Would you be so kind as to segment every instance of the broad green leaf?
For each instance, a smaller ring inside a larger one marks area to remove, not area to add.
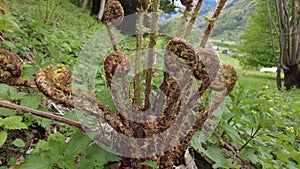
[[[4,127],[5,128],[13,130],[16,129],[27,129],[27,127],[22,121],[23,118],[20,116],[12,116],[8,117],[4,119],[3,118],[2,124]]]
[[[9,96],[10,96],[9,100],[14,100],[14,98],[19,98],[18,95],[18,91],[14,88],[10,87],[8,90]]]
[[[29,77],[31,76],[39,70],[39,66],[38,68],[37,66],[32,64],[33,63],[27,63],[23,65],[22,72],[22,77],[27,79],[31,78]]]
[[[9,96],[9,92],[8,92],[10,88],[13,88],[5,84],[1,84],[0,82],[0,100],[5,100],[10,99]]]
[[[83,134],[79,133],[78,133],[72,137],[70,142],[68,144],[67,148],[65,152],[65,154],[75,156],[82,152],[83,152],[83,150],[87,148],[91,141],[91,140],[88,135]]]
[[[9,109],[0,107],[0,116],[11,116],[16,114],[16,111],[14,110]]]
[[[26,94],[27,93],[22,92],[18,92],[16,89],[12,88],[11,87],[9,91],[10,95],[10,100],[19,100],[24,99],[24,98]]]
[[[227,157],[222,153],[222,149],[219,147],[214,145],[210,145],[212,146],[207,147],[207,151],[205,153],[207,156],[215,162],[214,167],[215,168],[221,168],[219,167],[226,168],[240,168],[236,165],[232,164],[232,160]]]
[[[2,147],[6,141],[7,139],[7,135],[8,135],[6,131],[1,131],[0,134],[0,147]]]
[[[32,153],[36,153],[46,151],[50,149],[48,144],[49,143],[44,140],[39,140],[39,141]]]
[[[11,87],[5,84],[1,84],[0,82],[0,94],[6,94],[8,90],[8,88],[9,88]]]
[[[71,111],[67,113],[62,116],[69,119],[71,120],[78,121],[79,121],[78,117],[78,113],[75,111]]]
[[[255,149],[251,148],[246,148],[248,149],[244,149],[242,152],[243,157],[247,160],[252,162],[253,164],[257,164],[259,163],[259,159],[257,155],[255,153]]]
[[[36,95],[34,96],[28,95],[25,99],[21,100],[21,105],[27,107],[34,109],[37,109],[39,106],[41,101],[41,97],[40,95]]]
[[[110,109],[114,112],[116,111],[116,109],[112,96],[111,91],[107,88],[106,88],[102,89],[102,90],[98,92],[97,99],[98,99],[103,103],[106,105],[108,105]]]
[[[285,141],[290,143],[294,142],[294,138],[290,137],[290,136],[285,134],[281,132],[275,132],[277,133],[273,133],[272,136],[277,137],[277,140],[280,140]]]
[[[52,152],[57,156],[62,156],[64,152],[67,147],[67,143],[66,143],[64,135],[58,132],[57,133],[51,134],[48,139],[48,144],[51,151]]]
[[[142,165],[148,166],[153,168],[157,168],[158,166],[157,162],[152,161],[148,160],[145,161],[139,164]]]
[[[21,139],[18,138],[13,141],[13,145],[17,146],[18,147],[25,147],[25,142]]]
[[[31,154],[25,158],[25,162],[18,166],[16,166],[16,169],[52,169],[53,165],[55,165],[51,162],[51,158],[45,153],[40,153],[42,154],[36,153],[38,154]]]
[[[109,162],[111,162],[120,161],[121,159],[120,157],[116,155],[109,152],[108,152],[99,146],[95,144],[94,144],[87,149],[86,148],[85,157],[83,158],[79,161],[83,163],[79,165],[78,168],[83,169],[84,169],[84,165],[83,167],[82,164],[89,163],[93,163],[98,166],[103,166]]]
[[[241,138],[239,135],[238,130],[236,129],[232,126],[228,124],[223,125],[222,127],[227,134],[228,135],[230,136],[232,140],[232,144],[237,145],[235,146],[239,146],[241,145],[243,140]]]
[[[39,118],[41,119],[36,119],[36,122],[44,128],[46,129],[50,129],[53,123],[53,121],[49,119],[45,118]]]

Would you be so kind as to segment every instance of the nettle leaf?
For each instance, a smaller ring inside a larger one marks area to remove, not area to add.
[[[2,124],[4,127],[5,128],[13,130],[16,129],[27,129],[27,127],[22,121],[23,118],[20,116],[11,116],[9,117],[8,117],[2,120]]]
[[[120,157],[116,155],[105,150],[99,146],[95,144],[94,144],[88,148],[84,153],[85,156],[81,158],[80,157],[80,162],[78,166],[77,165],[77,169],[86,169],[88,165],[89,166],[96,166],[92,168],[104,168],[104,165],[110,162],[120,161],[121,159]]]
[[[57,156],[59,156],[63,155],[64,152],[67,146],[67,143],[66,143],[64,135],[58,132],[57,133],[51,134],[48,139],[48,144],[51,151],[52,152]]]
[[[40,153],[42,154],[36,153],[38,154],[30,154],[30,155],[26,157],[25,162],[18,166],[16,166],[16,169],[48,169],[52,169],[53,165],[52,161],[51,163],[51,158],[45,153]]]
[[[139,164],[142,165],[148,166],[153,168],[157,168],[158,166],[157,162],[152,161],[148,160],[145,161]]]
[[[71,139],[65,152],[65,154],[69,155],[73,155],[73,156],[77,155],[82,152],[83,152],[83,150],[87,148],[91,141],[90,137],[87,135],[80,133],[78,133],[74,135]]]
[[[17,90],[10,88],[9,90],[10,96],[10,100],[19,100],[24,99],[24,98],[26,94],[27,93],[22,92],[18,92]]]
[[[25,142],[21,139],[18,138],[13,141],[13,145],[17,146],[18,147],[25,147]]]
[[[6,141],[7,139],[7,135],[8,135],[6,131],[1,131],[0,134],[0,147],[2,147]]]
[[[16,111],[14,110],[9,109],[0,107],[0,116],[9,116],[16,115]]]
[[[13,89],[12,87],[8,89],[9,97],[10,97],[9,100],[18,100],[14,98],[20,98],[18,96],[18,92],[14,87]]]
[[[5,100],[10,99],[9,94],[9,92],[8,92],[12,87],[9,86],[4,84],[0,84],[0,98],[1,100]]]
[[[41,100],[41,96],[39,95],[31,96],[33,95],[27,95],[29,96],[25,96],[27,97],[21,100],[21,105],[27,107],[34,109],[37,109],[39,107]]]
[[[71,111],[67,113],[62,116],[64,117],[71,120],[78,121],[79,121],[78,115],[76,111]]]
[[[49,143],[44,140],[39,140],[39,141],[34,150],[33,149],[33,153],[36,153],[49,150],[50,149],[48,144]]]
[[[27,64],[23,64],[22,69],[22,77],[26,79],[30,79],[30,75],[31,76],[36,73],[39,69],[40,68],[35,65],[31,63],[25,63]]]

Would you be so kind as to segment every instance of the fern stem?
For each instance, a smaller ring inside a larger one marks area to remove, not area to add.
[[[228,0],[219,0],[219,2],[216,8],[212,17],[212,19],[209,23],[205,29],[202,37],[200,43],[200,48],[205,48],[206,45],[208,41],[208,39],[213,31],[215,27],[216,22],[221,13],[221,12],[225,5],[227,1]]]
[[[183,16],[181,18],[178,26],[177,29],[176,33],[176,37],[181,37],[183,35],[182,32],[186,31],[186,23],[190,12],[192,8],[193,7],[190,6],[186,7],[184,13],[183,11]]]
[[[150,37],[150,41],[148,47],[148,62],[146,74],[146,87],[145,92],[144,109],[149,109],[151,105],[150,100],[150,95],[152,88],[153,69],[154,62],[155,58],[155,52],[156,38],[158,31],[158,24],[157,26],[158,16],[159,4],[160,4],[159,0],[154,0],[153,3],[153,7],[152,5],[153,10],[151,20]]]
[[[142,104],[142,96],[141,98],[142,91],[141,76],[142,76],[141,72],[142,70],[141,57],[143,48],[142,44],[143,40],[143,24],[144,16],[141,12],[140,14],[139,12],[136,25],[136,44],[135,63],[135,69],[134,88],[134,104],[138,105],[136,106],[141,106]]]
[[[204,0],[198,0],[198,1],[195,8],[193,14],[192,12],[191,18],[188,24],[187,30],[184,36],[184,38],[188,38],[186,37],[190,36],[192,29],[196,20],[198,16]]]
[[[116,52],[120,51],[120,49],[118,43],[118,39],[116,37],[115,33],[113,31],[113,25],[111,23],[107,23],[106,26],[111,42],[113,46],[114,51]]]

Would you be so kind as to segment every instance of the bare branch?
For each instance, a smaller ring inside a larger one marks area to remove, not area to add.
[[[77,128],[83,131],[82,125],[78,122],[65,118],[49,113],[44,112],[29,108],[18,105],[8,102],[4,101],[0,101],[0,107],[2,107],[19,111],[26,113],[27,113],[41,117],[53,120],[58,122],[62,122],[66,124],[68,124]]]

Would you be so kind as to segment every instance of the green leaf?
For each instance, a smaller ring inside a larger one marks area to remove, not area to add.
[[[13,141],[13,145],[17,146],[18,147],[25,147],[25,142],[21,139],[18,138]]]
[[[21,100],[21,105],[27,107],[34,109],[37,109],[39,106],[41,101],[41,97],[40,95],[36,95],[34,96],[28,95],[25,99]]]
[[[98,166],[95,168],[103,168],[105,164],[109,163],[110,162],[120,161],[122,159],[116,155],[109,152],[108,152],[99,146],[95,144],[94,144],[88,148],[84,154],[86,156],[80,159],[80,163],[77,167],[77,169],[86,169],[87,165],[90,166]]]
[[[36,153],[49,150],[50,149],[48,144],[49,143],[44,140],[39,140],[39,141],[34,150],[33,149],[33,153]]]
[[[22,70],[22,77],[27,79],[31,78],[29,77],[31,76],[39,70],[39,66],[38,68],[37,66],[32,64],[33,63],[27,63],[22,66],[23,67]]]
[[[145,161],[139,164],[142,165],[148,166],[153,168],[157,168],[158,166],[157,162],[152,161],[148,160]]]
[[[2,44],[5,48],[14,49],[16,48],[15,44],[9,41],[5,40],[2,42]]]
[[[66,143],[64,135],[58,132],[57,133],[51,134],[48,139],[48,144],[51,151],[52,152],[58,157],[62,156],[64,152],[67,147],[67,143]]]
[[[255,152],[256,151],[252,148],[247,148],[243,150],[242,153],[243,157],[247,160],[251,161],[253,164],[257,164],[259,163],[259,159]]]
[[[246,104],[252,105],[256,104],[265,105],[269,105],[270,104],[267,100],[263,99],[244,99],[244,100],[243,104],[248,105]]]
[[[18,166],[16,166],[16,169],[52,169],[53,165],[51,161],[51,158],[45,153],[40,153],[42,154],[36,153],[38,154],[31,154],[25,158],[25,162]]]
[[[5,84],[0,84],[0,100],[5,100],[9,99],[9,93],[8,92],[10,88],[13,88]]]
[[[44,60],[43,56],[38,52],[35,50],[33,52],[34,54],[36,63],[40,65],[40,63],[41,65]]]
[[[20,100],[25,98],[26,93],[20,92],[19,92],[15,89],[14,88],[10,88],[9,91],[10,96],[10,100]]]
[[[23,118],[20,116],[12,116],[8,117],[4,119],[3,118],[2,124],[4,127],[5,128],[13,130],[16,129],[27,129],[27,127],[22,121]]]
[[[82,134],[83,133],[78,133],[74,135],[71,139],[65,152],[65,154],[69,155],[73,155],[73,156],[77,155],[82,152],[83,152],[83,150],[87,148],[91,141],[91,140],[88,135]]]
[[[207,146],[207,150],[205,154],[216,163],[212,166],[214,166],[214,168],[240,168],[235,165],[233,164],[232,163],[231,159],[228,159],[222,152],[221,148],[217,146],[213,145],[212,145],[208,147]]]
[[[78,121],[79,121],[78,116],[76,111],[71,111],[67,113],[62,116],[64,117],[71,120]]]
[[[242,144],[242,140],[238,132],[238,130],[237,130],[232,126],[228,124],[223,125],[222,127],[226,133],[230,136],[233,141],[232,143],[236,146],[241,146]]]
[[[16,111],[14,110],[9,109],[0,107],[0,116],[11,116],[16,114]]]
[[[100,91],[98,91],[97,99],[106,105],[108,105],[110,109],[114,112],[116,111],[116,106],[115,106],[111,92],[108,88],[105,88]]]
[[[7,139],[7,135],[8,135],[6,131],[1,131],[0,134],[0,147],[2,147],[6,141]]]

